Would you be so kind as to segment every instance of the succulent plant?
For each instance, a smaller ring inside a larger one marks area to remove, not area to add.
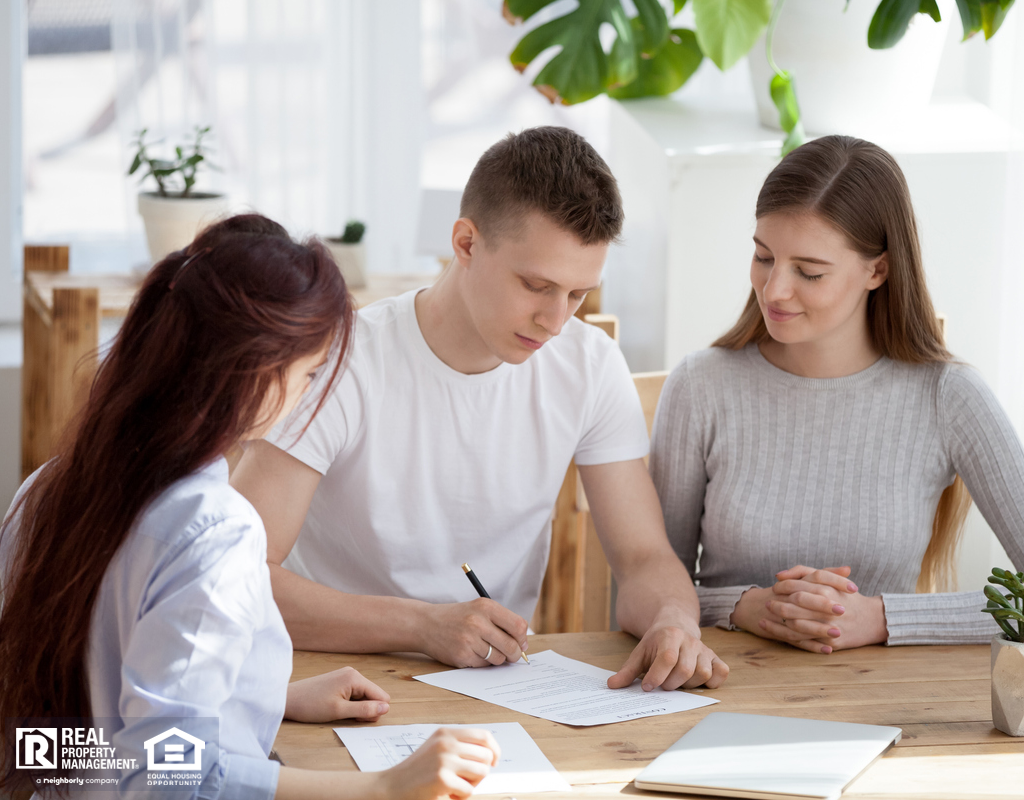
[[[985,586],[984,593],[987,599],[987,605],[981,612],[992,614],[1010,641],[1024,643],[1024,572],[1015,573],[999,568],[992,568],[992,575],[988,577],[988,582],[1006,588],[1010,593],[1005,595],[992,585]]]
[[[352,244],[356,244],[360,242],[365,232],[365,224],[359,221],[354,220],[350,220],[346,225],[343,233],[340,239],[341,243]]]

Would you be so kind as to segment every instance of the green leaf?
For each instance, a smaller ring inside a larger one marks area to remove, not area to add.
[[[934,22],[941,22],[941,13],[936,1],[937,0],[921,0],[919,8],[919,13],[926,14],[931,17]]]
[[[999,620],[1013,620],[1024,621],[1024,615],[1012,608],[1002,608],[998,609],[984,609],[982,610],[992,614],[992,616]]]
[[[534,14],[551,4],[552,0],[505,0],[502,11],[504,18],[512,24],[529,20]]]
[[[139,169],[142,163],[142,151],[139,151],[135,156],[133,160],[129,170],[127,174],[132,175]]]
[[[981,9],[982,27],[986,40],[990,39],[998,30],[1002,24],[1010,5],[1004,5],[998,0],[990,0],[986,2],[982,0]]]
[[[885,49],[890,48],[900,41],[906,32],[911,18],[919,12],[923,3],[919,0],[881,0],[872,18],[868,31],[868,46],[873,49]]]
[[[509,57],[513,65],[520,72],[547,48],[560,45],[562,50],[544,66],[533,84],[552,101],[569,105],[589,100],[610,88],[630,83],[636,78],[638,54],[630,21],[618,0],[588,0],[573,11],[536,28],[523,37]],[[617,38],[610,54],[604,53],[599,36],[600,25],[607,22],[616,30]],[[535,6],[543,0],[531,0],[521,3],[507,0],[507,7]],[[547,5],[556,0],[548,0],[542,5]]]
[[[981,5],[980,0],[956,0],[963,27],[963,41],[965,41],[976,33],[982,29],[982,22]]]
[[[635,80],[620,88],[609,90],[608,94],[617,99],[624,99],[648,96],[662,96],[672,93],[682,86],[697,69],[704,58],[694,32],[687,29],[673,29],[670,34],[668,41],[654,57],[648,59],[640,58],[638,66],[639,74]]]
[[[1004,608],[1009,607],[1009,604],[1004,596],[991,585],[986,585],[982,591],[989,602],[994,604],[998,607]]]
[[[674,0],[673,5],[674,10],[672,14],[679,14],[686,5],[687,0]]]
[[[632,26],[635,34],[639,34],[636,38],[640,45],[641,52],[649,56],[653,56],[665,45],[669,37],[669,23],[664,9],[658,0],[633,0],[639,16],[632,19]]]
[[[723,71],[731,67],[748,52],[768,23],[771,12],[771,0],[693,0],[697,39],[703,53],[708,57]]]

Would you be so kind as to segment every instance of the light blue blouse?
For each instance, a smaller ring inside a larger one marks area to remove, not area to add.
[[[266,558],[266,533],[255,508],[229,485],[227,461],[219,460],[170,486],[147,507],[111,563],[102,583],[93,619],[87,662],[93,718],[115,718],[122,727],[106,734],[119,753],[138,752],[160,718],[219,717],[219,745],[211,758],[204,752],[202,784],[191,796],[227,800],[273,798],[280,766],[267,757],[283,716],[292,662],[291,641],[273,598]],[[169,794],[185,800],[181,789]]]

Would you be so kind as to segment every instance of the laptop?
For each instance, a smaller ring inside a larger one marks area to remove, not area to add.
[[[666,792],[689,793],[759,800],[782,800],[790,798],[805,800],[835,800],[853,780],[900,739],[901,729],[893,727],[771,716],[713,712],[702,720],[646,768],[634,781],[636,788]]]

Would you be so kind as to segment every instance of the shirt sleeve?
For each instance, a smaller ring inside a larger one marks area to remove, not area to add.
[[[577,465],[586,466],[643,458],[649,451],[649,440],[642,406],[626,362],[618,346],[610,338],[607,343],[597,337],[609,338],[597,329],[588,332],[597,348],[597,368],[593,407],[574,455]]]
[[[675,368],[666,381],[658,403],[652,430],[649,468],[662,507],[668,539],[691,576],[695,578],[705,494],[708,481],[705,461],[702,413],[695,402],[686,360]]]
[[[126,725],[113,736],[119,752],[138,753],[147,739],[168,729],[169,720],[196,720],[197,724],[220,718],[222,707],[234,693],[242,664],[250,653],[255,632],[263,627],[265,602],[258,567],[261,563],[256,532],[250,522],[236,518],[214,523],[165,560],[144,592],[139,616],[123,655],[119,712]],[[208,742],[202,754],[202,782],[191,797],[225,800],[271,800],[276,791],[280,765],[272,760],[229,752],[216,742]],[[139,753],[140,770],[124,775],[118,789],[129,792],[146,790],[145,753]],[[190,796],[177,791],[168,794],[181,798]]]
[[[954,364],[945,369],[939,384],[938,399],[939,419],[951,465],[964,481],[974,501],[1011,559],[1015,570],[1024,569],[1024,450],[1009,419],[994,394],[977,372],[970,367]],[[1000,630],[991,616],[980,612],[987,605],[981,590],[960,592],[921,594],[883,594],[890,645],[911,644],[952,644],[985,643]]]
[[[361,427],[364,416],[364,401],[363,380],[356,370],[343,367],[343,372],[325,399],[321,409],[313,416],[323,391],[322,383],[315,383],[295,410],[267,436],[266,440],[322,474],[326,474],[337,457],[349,444]],[[330,376],[325,374],[320,380],[325,382]]]

